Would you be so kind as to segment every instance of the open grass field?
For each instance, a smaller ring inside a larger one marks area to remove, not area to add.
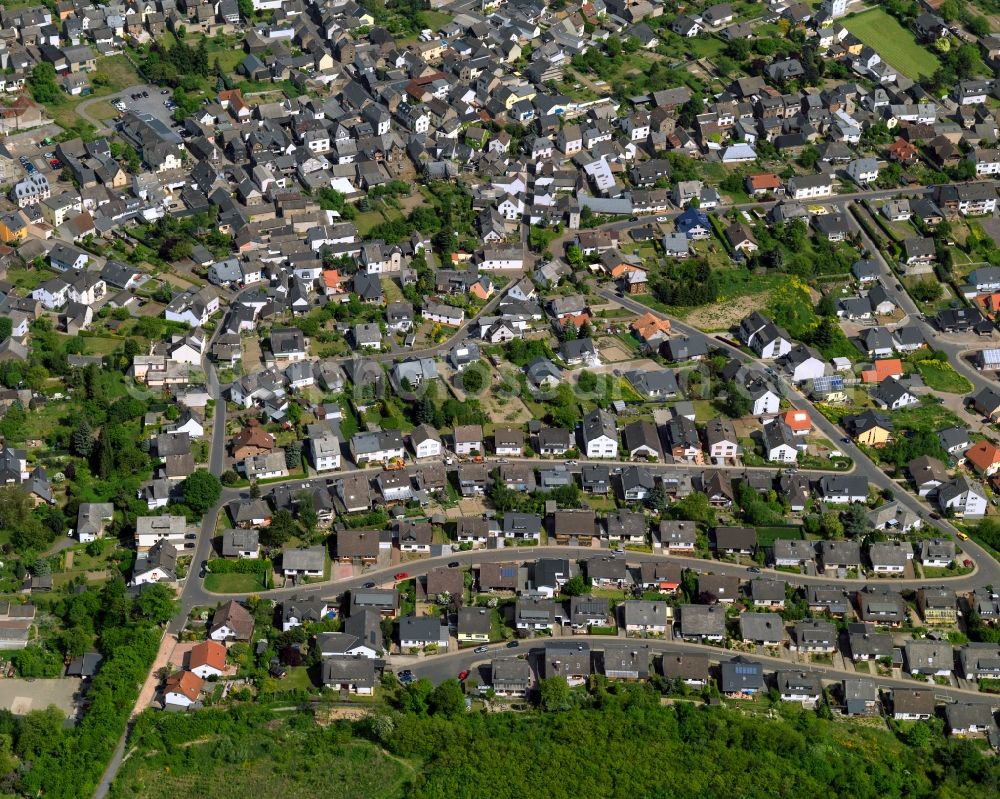
[[[973,386],[965,377],[961,375],[949,364],[931,360],[916,360],[914,365],[927,386],[932,389],[948,393],[967,394],[973,390]]]
[[[403,796],[403,783],[411,774],[410,767],[368,743],[353,741],[343,745],[328,745],[321,750],[302,752],[288,732],[261,729],[257,740],[230,740],[217,736],[193,742],[171,754],[156,751],[145,757],[132,759],[115,783],[111,795],[115,797],[142,796],[148,799],[173,799],[178,796],[211,794],[216,799],[241,799],[245,797],[292,796],[302,799],[392,799]]]
[[[875,49],[887,62],[913,80],[917,79],[922,75],[931,76],[940,65],[937,57],[928,49],[917,43],[912,32],[907,30],[894,18],[882,9],[874,8],[843,20],[844,27],[861,41]]]
[[[797,540],[803,537],[801,527],[795,526],[784,527],[780,526],[777,527],[757,527],[758,546],[769,547],[773,545],[774,540],[779,539],[793,539]]]
[[[205,590],[216,593],[250,593],[265,590],[264,586],[257,575],[251,574],[229,573],[212,573],[205,576]]]

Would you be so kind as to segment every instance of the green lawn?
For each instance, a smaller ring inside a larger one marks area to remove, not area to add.
[[[44,282],[49,279],[56,276],[56,273],[47,269],[37,269],[33,267],[20,268],[19,267],[7,269],[7,280],[15,286],[28,294]]]
[[[96,58],[96,70],[91,76],[92,80],[99,76],[107,81],[105,85],[94,86],[91,95],[74,97],[61,92],[58,103],[46,104],[46,110],[55,122],[65,128],[72,127],[79,119],[77,108],[82,102],[91,98],[113,94],[127,87],[140,83],[141,79],[124,54]],[[97,118],[106,118],[104,103],[94,105],[102,108],[102,112],[97,114]]]
[[[452,15],[445,12],[430,10],[421,10],[420,15],[425,25],[435,31],[449,23],[453,19]]]
[[[928,49],[917,43],[912,32],[904,28],[897,20],[881,9],[875,8],[856,15],[847,17],[843,21],[844,27],[861,41],[875,49],[887,62],[911,79],[916,80],[922,75],[931,76],[940,65],[938,58]]]
[[[718,55],[725,48],[725,43],[720,39],[713,37],[704,37],[700,36],[687,41],[686,45],[689,51],[695,58],[699,59],[707,57],[710,58]]]
[[[24,428],[26,439],[47,439],[60,425],[61,420],[67,416],[68,407],[64,402],[51,401],[27,414]]]
[[[205,579],[205,590],[215,593],[250,593],[265,590],[265,587],[257,575],[251,574],[229,573],[209,573]]]
[[[956,372],[950,364],[933,360],[915,360],[914,366],[928,387],[935,390],[949,393],[966,394],[973,390],[971,383],[963,376]]]
[[[266,678],[262,686],[262,693],[282,692],[292,690],[302,690],[311,691],[315,688],[306,666],[289,667],[283,679]]]
[[[123,341],[115,337],[95,336],[84,337],[84,340],[87,355],[106,355],[114,351]]]
[[[758,546],[767,547],[772,546],[775,539],[799,539],[803,538],[801,526],[777,526],[775,527],[758,527],[757,532]]]

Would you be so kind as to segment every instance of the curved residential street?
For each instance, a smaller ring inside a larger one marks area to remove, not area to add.
[[[392,586],[394,574],[403,569],[413,578],[455,561],[465,567],[490,562],[522,561],[539,557],[561,557],[575,560],[610,554],[606,549],[546,545],[538,547],[459,552],[368,569],[346,579],[334,579],[259,593],[275,601],[294,594],[309,594],[331,599],[368,582]],[[970,380],[975,390],[1000,384],[977,371],[962,357],[970,350],[968,342],[938,333],[923,317],[910,296],[901,287],[889,264],[856,219],[852,201],[929,195],[930,189],[923,188],[842,194],[819,202],[844,212],[850,226],[879,265],[885,290],[907,316],[903,323],[917,325],[934,348],[946,353],[955,369]],[[785,396],[793,408],[808,410],[815,426],[853,460],[851,469],[841,472],[798,471],[815,478],[825,474],[859,474],[876,487],[892,491],[896,500],[915,513],[940,534],[955,539],[957,531],[948,521],[929,519],[929,508],[875,465],[837,426],[828,421],[796,387],[782,381]],[[963,592],[986,584],[1000,585],[1000,564],[973,541],[955,541],[976,566],[971,573],[957,577],[925,579],[877,578],[873,580],[790,574],[765,568],[760,573],[797,585],[838,584],[852,590],[871,583],[910,589],[938,583]],[[179,595],[180,610],[167,626],[167,633],[177,634],[183,630],[192,607],[213,605],[229,599],[246,600],[246,594],[216,594],[205,590],[199,564],[212,558],[212,542],[219,519],[227,504],[249,492],[224,488],[218,504],[204,515],[190,570]],[[421,658],[397,657],[416,675],[439,681],[484,664],[495,655],[524,653],[532,644],[525,641],[516,652],[495,644],[480,655],[469,649]],[[701,340],[779,379],[769,365],[724,341],[604,287],[596,292],[607,301],[640,315],[647,313],[670,319],[672,330]],[[226,386],[219,386],[215,367],[205,359],[202,365],[215,403],[208,469],[217,476],[224,472],[226,439]],[[469,318],[442,343],[421,349],[340,358],[342,364],[361,356],[385,363],[403,358],[440,356],[467,338],[478,316],[492,313],[511,286],[491,298],[476,317]],[[650,561],[674,562],[699,572],[746,577],[747,567],[716,561],[665,554],[625,552],[624,557],[631,568]],[[626,639],[657,651],[708,653],[714,659],[736,655],[736,651],[682,641]],[[825,680],[838,680],[857,673],[852,670],[799,663],[759,654],[752,655],[766,664],[815,672]],[[935,693],[947,701],[993,702],[992,698],[962,688],[934,686]],[[122,762],[126,748],[127,730],[94,796],[103,799]],[[714,468],[685,463],[649,464],[653,473],[710,471]],[[601,229],[623,231],[655,222],[651,216],[602,224]],[[916,685],[911,679],[871,677],[880,688]],[[571,640],[598,646],[609,641],[625,641],[605,636],[575,636]],[[78,113],[101,128],[101,123],[86,115],[89,103],[115,100],[114,95],[81,102]],[[520,457],[514,462],[540,467],[560,461]],[[345,462],[343,471],[374,476],[381,468],[357,468]],[[759,470],[780,472],[776,467],[723,468],[732,475]],[[756,202],[724,208],[767,210],[775,203]],[[567,230],[550,244],[553,250],[571,239],[575,232]],[[281,481],[286,484],[326,481],[335,476],[326,474],[315,478]],[[257,284],[228,295],[229,301],[260,289]],[[971,415],[952,402],[948,405],[969,425]],[[594,461],[611,466],[631,465],[629,461]],[[589,459],[581,458],[570,470],[578,473]],[[529,266],[539,259],[531,254],[526,260]],[[674,219],[679,211],[660,215]],[[408,465],[411,475],[420,464]],[[537,649],[531,649],[531,659],[537,657]],[[221,330],[219,326],[206,351]]]

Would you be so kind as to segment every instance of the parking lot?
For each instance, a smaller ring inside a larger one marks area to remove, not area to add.
[[[117,102],[121,102],[125,111],[145,112],[159,119],[168,126],[174,124],[171,111],[164,105],[165,101],[171,100],[171,94],[162,94],[165,90],[152,85],[139,85],[127,89],[116,96],[106,98],[113,105]],[[139,95],[134,99],[132,95]],[[141,96],[145,92],[145,97]]]

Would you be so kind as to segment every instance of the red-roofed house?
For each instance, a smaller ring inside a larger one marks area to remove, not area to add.
[[[901,359],[882,359],[876,360],[873,364],[873,368],[862,372],[862,378],[863,382],[876,384],[887,378],[891,377],[898,378],[903,376],[904,372]]]
[[[901,138],[897,138],[887,149],[887,154],[890,159],[906,165],[913,163],[919,158],[919,152],[915,146],[909,142]]]
[[[806,435],[810,432],[812,427],[809,411],[792,409],[786,412],[783,416],[783,420],[790,429],[794,435]]]
[[[781,180],[775,173],[762,173],[754,175],[748,175],[745,179],[745,184],[747,191],[751,196],[758,197],[769,194],[784,194],[784,188]]]
[[[322,272],[325,293],[327,296],[346,295],[345,277],[340,274],[339,270],[333,269],[327,269]]]
[[[164,689],[164,701],[166,705],[172,705],[186,708],[198,701],[203,685],[203,679],[190,671],[183,671],[174,674],[167,678]]]
[[[1000,448],[986,440],[981,440],[966,451],[966,459],[978,473],[988,476],[996,474],[1000,469]]]
[[[663,340],[670,332],[671,326],[669,320],[660,318],[649,312],[647,312],[633,321],[630,325],[631,330],[635,333],[637,337],[645,343],[648,343],[653,340]]]
[[[976,304],[982,309],[984,314],[990,318],[994,318],[1000,311],[1000,292],[994,292],[994,293],[978,295],[975,299]]]
[[[211,676],[221,676],[225,670],[226,658],[226,647],[220,643],[209,640],[200,643],[193,647],[189,653],[188,660],[188,670],[202,679],[206,679]]]

